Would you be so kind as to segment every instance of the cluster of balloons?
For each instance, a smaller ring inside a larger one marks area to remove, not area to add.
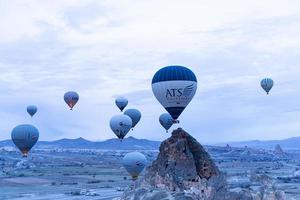
[[[154,76],[152,80],[152,90],[155,96],[162,106],[166,109],[168,113],[162,114],[159,118],[159,123],[167,130],[175,123],[179,123],[178,118],[195,95],[197,88],[197,80],[195,74],[189,69],[185,67],[181,66],[168,66],[159,70]],[[123,165],[134,180],[136,179],[145,166],[146,160],[145,156],[142,154],[137,152],[133,152],[126,155],[123,160]]]
[[[111,129],[120,140],[122,141],[127,134],[130,130],[130,129],[134,130],[132,129],[137,125],[141,118],[141,113],[139,110],[135,109],[128,109],[123,113],[125,114],[121,114],[113,116],[110,121],[110,127]],[[127,99],[123,97],[120,97],[115,100],[115,103],[120,110],[122,113],[124,109],[128,104],[128,100]]]
[[[39,137],[39,133],[38,129],[34,126],[29,124],[22,124],[17,126],[12,130],[11,135],[12,141],[21,152],[23,156],[23,157],[27,157],[29,152],[33,146],[37,143]],[[76,92],[72,91],[71,91],[64,93],[64,99],[67,104],[70,107],[71,111],[75,105],[78,101],[79,100],[79,96]],[[32,117],[36,114],[38,110],[37,106],[33,105],[28,105],[26,111],[27,109],[28,114]]]
[[[23,157],[27,157],[28,153],[33,146],[35,145],[38,140],[39,136],[39,132],[37,128],[32,125],[28,124],[22,124],[17,126],[12,130],[11,137],[13,142],[23,155]],[[36,114],[38,109],[37,108],[35,105],[29,105],[28,107],[27,105],[27,110],[28,114],[32,117]]]
[[[197,88],[197,79],[194,73],[189,69],[183,66],[168,66],[163,68],[156,72],[152,80],[152,90],[154,95],[162,106],[166,109],[167,113],[160,115],[159,120],[160,124],[167,130],[175,123],[179,123],[178,118],[195,95]],[[261,86],[266,92],[268,95],[272,88],[274,83],[271,78],[264,78],[261,82]]]
[[[141,118],[141,113],[139,110],[135,109],[128,109],[122,114],[116,115],[111,118],[110,123],[110,127],[117,137],[122,141],[129,131],[135,127],[137,125]],[[132,152],[127,154],[126,154],[123,159],[123,165],[124,167],[131,176],[133,180],[136,180],[145,167],[146,163],[146,158],[142,153],[136,152]],[[120,110],[122,112],[128,104],[128,100],[124,97],[120,97],[115,100],[115,103]]]
[[[178,118],[193,98],[197,89],[197,79],[194,73],[189,69],[183,66],[173,65],[175,66],[169,66],[162,68],[156,72],[152,80],[152,90],[154,95],[159,102],[165,109],[167,112],[160,115],[159,120],[160,124],[164,127],[167,132],[174,123],[179,123]],[[23,124],[13,128],[11,135],[13,143],[17,146],[24,156],[26,157],[31,148],[35,145],[39,137],[39,130],[32,125],[28,124]],[[110,121],[110,127],[117,137],[121,140],[127,135],[127,133],[137,125],[141,118],[141,112],[136,109],[128,109],[123,113],[112,117]],[[123,160],[123,164],[125,168],[132,177],[135,180],[144,168],[146,163],[146,159],[144,155],[138,152],[133,152],[126,155]],[[79,94],[73,91],[69,91],[64,94],[64,100],[71,110],[75,106],[79,99]],[[265,78],[260,82],[261,86],[268,95],[274,84],[274,81],[270,78]],[[122,113],[125,108],[128,104],[128,99],[121,97],[115,100],[115,103]],[[27,110],[28,114],[32,117],[37,113],[38,108],[34,105],[28,105]]]

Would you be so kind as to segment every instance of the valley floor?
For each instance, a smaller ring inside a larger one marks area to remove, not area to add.
[[[130,178],[121,164],[122,157],[129,151],[80,150],[76,149],[40,150],[36,149],[29,158],[25,159],[21,158],[19,152],[2,149],[0,152],[0,199],[20,200],[27,199],[38,200],[55,199],[59,200],[72,199],[76,200],[85,199],[105,200],[112,199],[121,195],[123,190],[132,183]],[[248,189],[254,191],[258,191],[262,184],[270,184],[274,187],[285,192],[287,199],[293,200],[300,199],[300,151],[295,150],[281,155],[276,155],[270,151],[250,149],[236,148],[229,149],[224,147],[207,147],[207,149],[212,156],[221,171],[227,173],[229,185],[232,190]],[[142,151],[150,162],[156,158],[158,151]]]

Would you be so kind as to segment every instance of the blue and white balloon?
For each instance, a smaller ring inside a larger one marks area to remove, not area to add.
[[[144,169],[146,165],[147,160],[145,156],[141,153],[137,152],[132,152],[126,154],[123,159],[123,165],[129,174],[131,175],[133,180],[136,180],[140,174]]]
[[[265,79],[261,80],[261,87],[265,90],[268,95],[269,93],[272,88],[274,84],[274,81],[270,78],[263,78]]]
[[[117,137],[121,140],[123,139],[130,130],[132,126],[132,121],[130,117],[126,115],[122,114],[120,115],[116,115],[111,118],[110,123],[110,127]]]
[[[166,129],[166,132],[168,132],[168,131],[171,127],[173,125],[173,121],[172,116],[168,113],[163,113],[165,114],[161,114],[159,118],[159,121],[162,126]]]
[[[163,107],[164,107],[176,122],[177,119],[195,95],[197,88],[197,79],[194,73],[189,69],[185,67],[181,66],[168,66],[159,70],[154,76],[152,80],[152,88],[154,95]]]
[[[37,107],[33,105],[29,105],[28,107],[27,105],[27,111],[31,117],[33,117],[37,111]]]

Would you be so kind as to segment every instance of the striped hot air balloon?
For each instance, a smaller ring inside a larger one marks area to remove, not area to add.
[[[270,78],[263,78],[265,79],[261,80],[261,87],[265,90],[268,95],[269,93],[272,88],[274,84],[274,81]]]
[[[154,95],[160,103],[168,112],[171,115],[175,122],[177,122],[177,119],[195,95],[197,88],[197,79],[194,73],[189,69],[183,66],[168,66],[163,68],[156,72],[152,80],[152,88]]]
[[[79,98],[79,97],[78,93],[77,93],[73,91],[69,91],[65,93],[64,96],[64,100],[66,103],[70,108],[71,111],[77,102],[78,102]]]

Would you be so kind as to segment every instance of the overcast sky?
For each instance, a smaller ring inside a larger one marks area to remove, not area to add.
[[[0,130],[0,139],[9,139],[12,128],[21,123],[32,123],[40,130],[40,140],[50,140],[82,137],[92,140],[102,140],[115,137],[109,127],[109,119],[119,112],[114,103],[115,96],[126,96],[129,100],[128,108],[138,108],[142,113],[142,119],[134,131],[127,134],[135,137],[160,140],[168,137],[158,122],[159,115],[165,111],[152,94],[151,87],[151,80],[155,72],[163,66],[175,64],[186,66],[193,70],[198,79],[198,89],[194,98],[180,117],[182,127],[201,142],[208,143],[255,139],[281,139],[300,135],[300,17],[300,0],[235,1],[191,0],[184,1],[168,0],[104,0],[100,1],[84,0],[15,1],[11,0],[0,0],[0,7]],[[79,93],[80,99],[73,112],[69,110],[63,99],[64,91],[74,90]],[[259,83],[263,77],[272,77],[276,83],[270,95],[266,96]],[[27,104],[34,104],[38,106],[38,112],[32,120],[26,112]]]

